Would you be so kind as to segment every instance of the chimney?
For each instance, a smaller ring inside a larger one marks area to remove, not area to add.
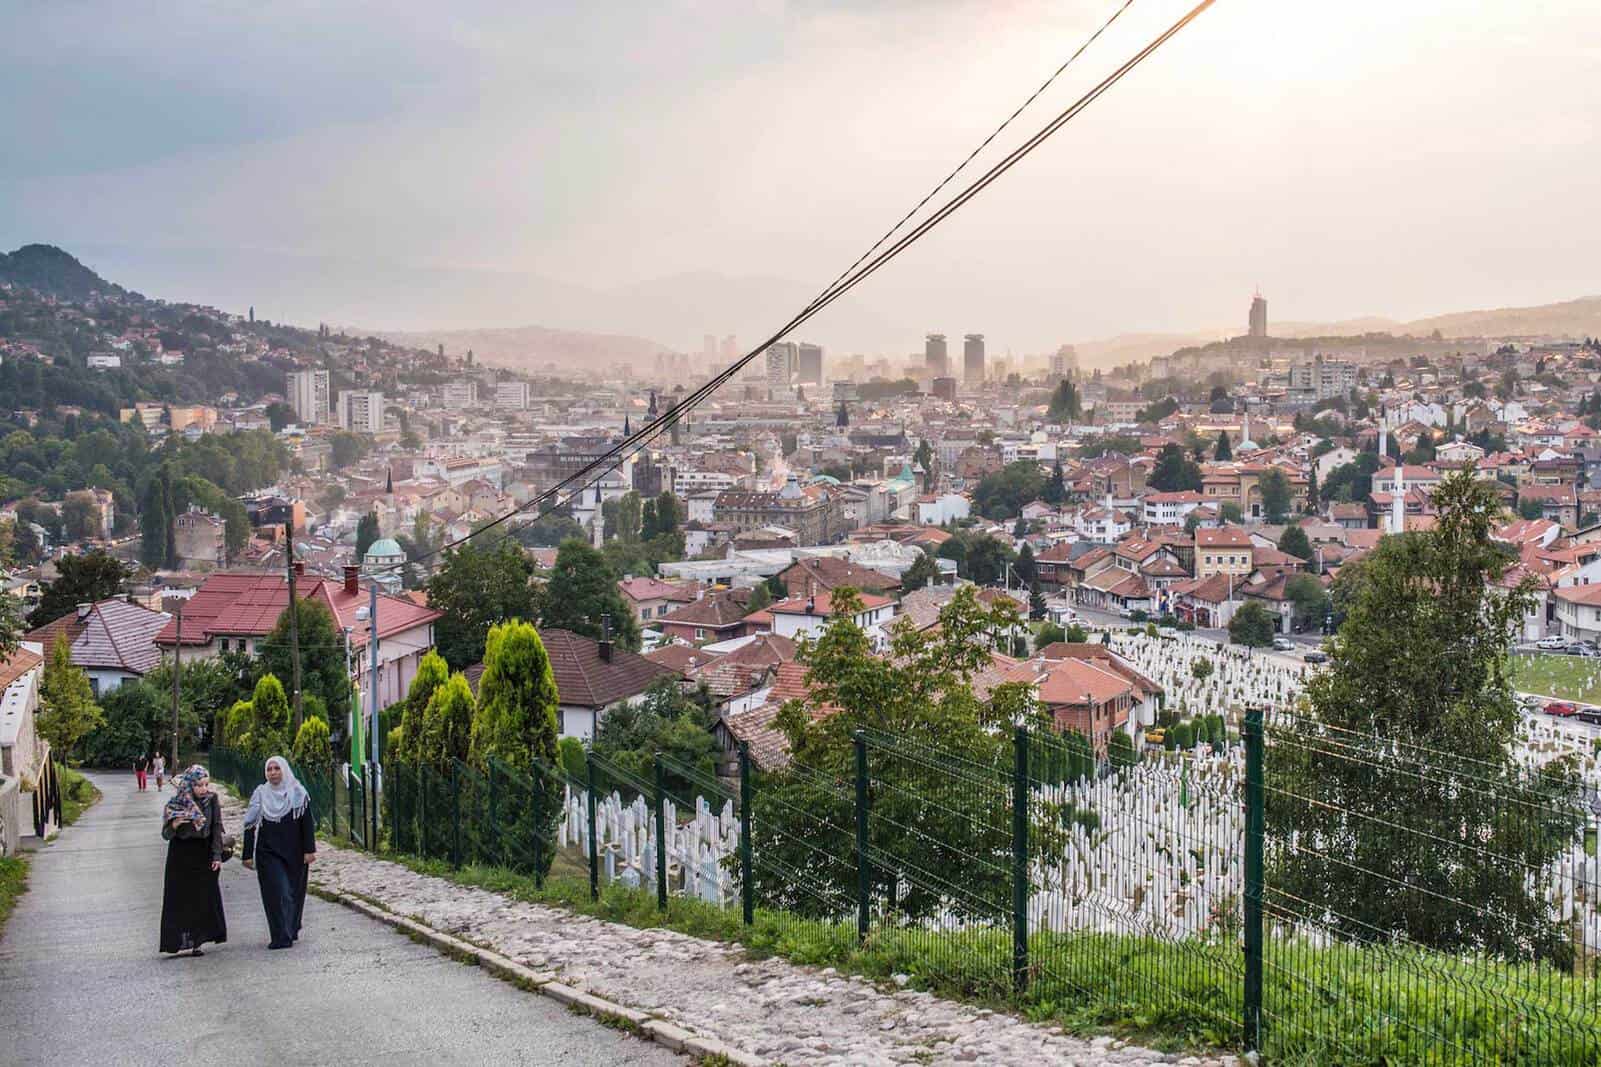
[[[79,602],[76,606],[76,617],[81,620],[87,617],[91,611],[93,606],[91,603],[83,602]]]
[[[294,571],[297,578],[305,576],[305,566],[304,561],[298,560],[294,562]]]
[[[360,570],[357,565],[344,565],[343,570],[343,591],[349,595],[359,595],[359,586],[358,582]]]
[[[602,662],[609,663],[613,661],[613,645],[611,631],[611,614],[603,614],[601,618],[602,636],[598,644],[599,656]]]
[[[807,594],[806,613],[809,615],[815,614],[815,602],[814,583],[812,579],[808,577],[807,584]]]

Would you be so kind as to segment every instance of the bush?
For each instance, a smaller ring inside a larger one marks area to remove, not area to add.
[[[1037,651],[1051,644],[1067,640],[1066,631],[1059,625],[1053,622],[1045,622],[1040,627],[1037,633],[1035,643],[1035,650]]]
[[[1085,629],[1080,625],[1075,623],[1065,628],[1062,640],[1072,643],[1086,643],[1088,640],[1088,635]]]
[[[1177,732],[1182,724],[1176,724],[1165,729],[1163,744],[1164,751],[1175,751],[1178,747],[1178,736]]]
[[[1199,680],[1204,680],[1212,675],[1214,669],[1211,661],[1206,659],[1199,659],[1192,664],[1191,671],[1192,676]]]
[[[585,781],[587,773],[586,756],[583,744],[577,737],[566,736],[558,740],[558,757],[561,768],[568,776],[579,781]]]
[[[1196,728],[1194,720],[1180,723],[1174,727],[1170,735],[1176,739],[1176,746],[1181,750],[1189,751],[1195,747],[1196,739]]]
[[[1114,766],[1123,767],[1134,766],[1139,760],[1139,755],[1133,740],[1126,730],[1118,729],[1113,734],[1109,743],[1109,759]]]
[[[326,765],[332,763],[332,753],[329,726],[321,717],[306,717],[296,735],[292,748],[291,756],[294,766],[301,767],[312,765]]]

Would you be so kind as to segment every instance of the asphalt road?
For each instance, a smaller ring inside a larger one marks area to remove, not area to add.
[[[165,844],[159,836],[159,808],[168,794],[135,792],[131,774],[91,775],[105,798],[55,842],[32,856],[30,886],[0,938],[0,1062],[23,1064],[155,1064],[199,1062],[313,1064],[520,1064],[570,1067],[685,1064],[687,1059],[569,1012],[553,1000],[523,991],[450,959],[348,909],[311,897],[300,942],[291,950],[271,952],[254,876],[234,860],[225,865],[222,882],[230,939],[198,959],[161,957],[157,950]]]

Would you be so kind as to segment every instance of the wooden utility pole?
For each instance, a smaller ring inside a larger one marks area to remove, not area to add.
[[[292,518],[285,522],[288,593],[289,632],[292,668],[292,723],[291,738],[297,735],[302,722],[301,664],[298,637],[298,603],[296,591],[296,563],[294,549],[294,527]]]
[[[183,606],[181,600],[176,607],[176,636],[174,648],[174,662],[172,700],[172,772],[175,776],[179,772],[180,696],[180,686]]]

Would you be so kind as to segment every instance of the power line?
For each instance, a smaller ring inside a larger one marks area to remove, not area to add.
[[[1002,159],[885,250],[874,255],[869,252],[771,336],[689,394],[685,398],[581,468],[522,505],[410,562],[420,562],[456,547],[537,507],[536,521],[598,483],[607,474],[674,425],[773,344],[850,291],[972,199],[1038,147],[1208,9],[1216,0],[1201,0],[1194,7]],[[873,246],[877,249],[965,166],[977,150]],[[578,486],[577,492],[548,508],[542,506],[598,470],[594,477]],[[1127,2],[1070,59],[1070,63],[1128,7]],[[987,144],[1017,116],[1014,112],[983,144]],[[387,571],[405,567],[408,563],[397,563],[381,569]]]

